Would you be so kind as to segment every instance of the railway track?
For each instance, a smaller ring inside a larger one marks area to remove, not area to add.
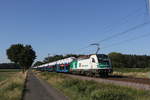
[[[146,78],[138,78],[132,77],[118,76],[111,76],[106,79],[110,80],[123,81],[127,82],[131,82],[135,83],[144,84],[150,85],[150,79]]]
[[[129,87],[130,87],[138,89],[146,90],[150,90],[150,79],[144,78],[138,78],[130,77],[116,76],[110,76],[107,78],[100,78],[96,77],[98,78],[92,77],[78,75],[66,74],[64,74],[70,77],[84,80],[93,80],[97,82],[109,84],[111,84],[109,83],[122,86]]]

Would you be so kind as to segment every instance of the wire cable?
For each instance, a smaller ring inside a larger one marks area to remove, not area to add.
[[[120,33],[115,34],[102,40],[98,42],[94,42],[97,43],[101,43],[105,41],[109,40],[115,37],[115,38],[121,35],[127,34],[129,32],[137,29],[145,26],[149,24],[150,22],[149,20],[149,22],[145,22],[141,24],[139,24],[127,30]],[[87,45],[89,46],[86,46],[75,51],[80,51],[87,48],[91,47],[91,45]]]
[[[146,22],[145,22],[141,24],[139,24],[133,27],[129,28],[129,29],[119,33],[113,35],[106,38],[102,40],[97,42],[97,43],[101,43],[105,41],[109,40],[115,37],[115,38],[122,35],[127,34],[129,32],[137,29],[145,26],[149,24],[150,22],[150,21]]]
[[[130,41],[134,41],[142,38],[150,36],[150,33],[149,33],[142,35],[138,36],[128,39],[125,40],[120,42],[114,43],[106,47],[103,48],[105,49],[109,48],[113,46],[122,45],[124,43],[129,43]]]
[[[115,37],[115,38],[122,35],[126,34],[131,31],[135,30],[144,26],[148,24],[149,24],[149,22],[145,22],[145,23],[140,24],[130,28],[122,32],[120,32],[111,36],[108,37],[100,41],[99,41],[95,43],[100,43],[111,39]],[[129,22],[129,20],[126,20],[129,18],[133,16],[134,15],[135,17],[135,14],[139,12],[139,10],[140,12],[142,8],[139,8],[137,9],[131,13],[127,15],[127,16],[122,19],[126,21],[122,24],[125,24]],[[75,51],[79,51],[90,47],[92,45],[88,45],[88,46],[83,47]],[[119,26],[121,26],[121,24],[119,23],[116,24]],[[111,29],[106,32],[109,32],[113,29]],[[109,28],[107,27],[106,27],[107,29]],[[110,26],[112,25],[108,25]],[[141,16],[141,13],[140,14]],[[138,13],[138,15],[139,15],[139,14]],[[137,16],[137,15],[136,14],[136,16]],[[113,26],[114,26],[114,25],[113,24]],[[111,28],[112,28],[113,27],[111,27]]]
[[[138,16],[143,14],[143,12],[141,13],[137,13],[142,9],[140,8],[136,10],[132,13],[130,14],[129,14],[125,17],[122,19],[121,24],[119,20],[118,23],[115,24],[117,25],[112,24],[114,25],[109,25],[105,28],[108,29],[106,31],[107,33],[113,30],[114,28],[115,27],[120,26],[124,24],[126,24],[131,20],[127,19],[134,16],[135,17],[137,17],[135,18],[140,17]],[[136,12],[136,13],[135,14],[135,12]],[[145,13],[144,14],[145,16]],[[133,14],[134,14],[135,15],[133,15]]]

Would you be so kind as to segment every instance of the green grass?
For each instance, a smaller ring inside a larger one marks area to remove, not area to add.
[[[5,72],[1,73],[0,71],[0,82],[5,80],[11,77],[14,73],[3,73]]]
[[[10,71],[12,72],[1,72],[0,71],[1,75],[5,76],[5,79],[7,76],[7,80],[3,81],[0,82],[1,83],[3,84],[0,84],[0,100],[21,100],[23,88],[24,88],[24,85],[26,74],[24,74],[20,72],[16,72]],[[10,73],[10,77],[9,75]]]
[[[5,80],[9,78],[18,72],[22,71],[19,69],[0,69],[0,82]]]
[[[20,72],[22,70],[20,69],[0,69],[0,72]]]
[[[136,90],[136,89],[124,87],[118,86],[111,84],[98,83],[94,81],[88,81],[71,78],[67,76],[62,75],[62,74],[55,73],[41,72],[43,73],[38,73],[37,77],[38,76],[46,80],[54,87],[61,91],[72,100],[149,100],[150,96],[150,91]]]
[[[150,68],[113,68],[114,71],[119,72],[125,73],[132,72],[144,72],[142,73],[146,72],[150,72]]]
[[[135,77],[140,78],[150,78],[150,68],[113,68],[114,72],[113,70],[113,75],[127,76]]]

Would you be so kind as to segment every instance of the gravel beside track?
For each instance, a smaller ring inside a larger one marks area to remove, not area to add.
[[[146,90],[150,90],[150,85],[149,81],[150,81],[149,79],[143,80],[145,79],[140,79],[140,77],[138,81],[138,78],[115,78],[117,77],[113,78],[105,78],[107,79],[101,78],[97,78],[84,76],[78,75],[64,74],[70,77],[84,80],[95,80],[93,81],[109,84],[115,84],[121,86],[132,87],[133,88]],[[144,80],[144,82],[141,81]],[[146,82],[147,81],[149,82]]]

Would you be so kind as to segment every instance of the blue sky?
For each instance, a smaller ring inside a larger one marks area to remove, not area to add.
[[[147,14],[146,6],[145,4],[145,0],[1,0],[0,3],[0,62],[8,62],[6,54],[6,49],[10,47],[11,44],[21,43],[26,44],[30,44],[37,53],[37,60],[41,60],[49,54],[47,53],[54,54],[62,54],[75,53],[79,54],[82,53],[87,54],[94,53],[96,48],[92,46],[88,48],[83,48],[94,42],[100,41],[112,35],[122,32],[131,28],[139,24],[141,24],[149,20],[150,17]],[[144,38],[140,38],[134,41],[127,41],[119,45],[111,45],[111,44],[120,42],[132,38],[140,36],[149,32],[150,24],[145,26],[129,32],[125,34],[100,43],[101,48],[100,53],[120,52],[127,54],[146,54],[150,55],[150,45],[149,47],[150,39],[150,35]]]

